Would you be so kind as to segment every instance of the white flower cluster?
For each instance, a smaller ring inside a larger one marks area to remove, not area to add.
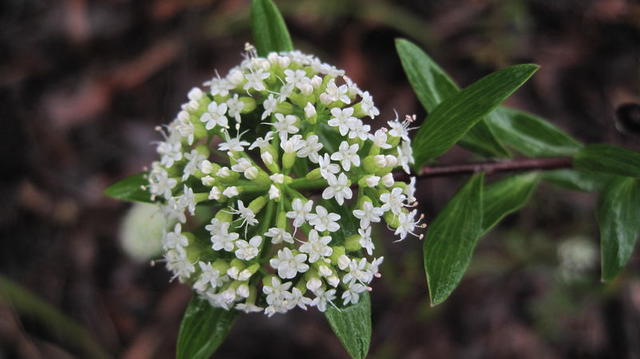
[[[269,54],[265,59],[249,51],[244,61],[224,78],[216,77],[204,84],[206,90],[194,88],[174,121],[168,125],[164,140],[156,146],[161,159],[153,163],[148,175],[149,190],[168,220],[177,224],[164,235],[163,248],[167,267],[180,281],[188,283],[214,306],[248,312],[283,313],[296,307],[314,306],[323,311],[330,305],[357,303],[379,271],[383,258],[372,258],[375,246],[371,238],[372,224],[384,220],[401,240],[421,227],[415,206],[415,177],[408,183],[395,180],[391,171],[401,167],[408,173],[413,160],[408,130],[413,118],[395,119],[373,132],[365,120],[380,115],[370,94],[361,90],[339,69],[297,51]]]

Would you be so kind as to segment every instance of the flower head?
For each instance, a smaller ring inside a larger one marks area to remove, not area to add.
[[[394,179],[393,170],[402,169],[408,172],[413,162],[409,132],[413,118],[390,120],[372,132],[372,122],[380,113],[368,91],[363,91],[339,69],[298,51],[272,53],[263,58],[252,52],[225,77],[217,76],[205,83],[206,89],[192,88],[174,121],[163,130],[164,140],[157,143],[158,160],[149,167],[147,188],[171,227],[166,230],[162,241],[166,266],[178,280],[190,284],[199,295],[213,306],[250,312],[262,312],[270,316],[297,308],[315,307],[324,312],[328,306],[357,304],[373,279],[380,276],[378,270],[383,258],[372,258],[375,247],[371,234],[374,223],[386,222],[400,240],[417,233],[422,218],[415,209],[415,178],[407,183]]]

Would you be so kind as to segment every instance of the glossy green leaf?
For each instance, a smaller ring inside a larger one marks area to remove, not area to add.
[[[598,172],[616,175],[634,177],[640,177],[640,153],[615,146],[603,144],[598,144],[594,145],[589,145],[585,147],[574,156],[574,166],[578,169],[593,172]]]
[[[414,155],[417,169],[426,162],[437,157],[445,152],[457,142],[476,124],[523,84],[540,67],[532,64],[522,64],[508,67],[484,77],[451,97],[447,98],[434,109],[420,128],[413,142]]]
[[[207,301],[194,296],[189,303],[182,320],[178,336],[176,359],[205,359],[210,357],[222,343],[232,326],[238,313],[237,311],[232,310],[230,311],[214,307]]]
[[[130,176],[119,181],[106,188],[104,192],[105,195],[116,199],[127,201],[152,203],[149,192],[141,187],[148,185],[148,181],[145,177],[147,173],[140,173],[135,175]]]
[[[560,169],[556,170],[548,171],[542,174],[542,179],[543,179],[559,186],[570,189],[587,192],[601,192],[605,187],[615,176],[601,173],[586,172],[573,169]]]
[[[479,174],[472,177],[453,197],[430,225],[423,245],[424,263],[428,286],[432,305],[439,304],[447,298],[459,283],[470,262],[476,243],[483,231],[483,175]]]
[[[455,83],[427,54],[414,44],[404,39],[396,39],[396,48],[406,75],[415,93],[425,110],[430,113],[444,100],[456,94],[460,91]],[[488,156],[508,157],[509,153],[498,140],[484,121],[479,121],[460,141],[460,145],[474,152]]]
[[[293,47],[292,41],[281,13],[275,5],[272,0],[253,0],[251,10],[251,19],[253,36],[256,48],[259,56],[265,56],[271,52],[292,51]]]
[[[527,173],[529,174],[511,176],[486,186],[483,195],[483,234],[485,234],[501,221],[507,215],[519,210],[528,202],[538,183],[540,176],[536,173]]]
[[[631,256],[632,252],[640,234],[640,181],[636,179],[627,177],[619,177],[609,185],[602,195],[598,209],[598,221],[600,229],[601,243],[601,256],[602,280],[612,280],[626,264]]]
[[[338,309],[333,307],[328,307],[325,315],[333,331],[351,357],[355,359],[361,359],[365,358],[369,350],[372,329],[371,328],[371,306],[368,292],[364,292],[361,296],[359,302],[353,305],[343,308]]]
[[[487,121],[494,132],[502,142],[523,154],[531,157],[550,156],[564,156],[573,155],[582,148],[582,145],[558,128],[547,121],[536,116],[525,112],[505,107],[499,107],[487,117]]]

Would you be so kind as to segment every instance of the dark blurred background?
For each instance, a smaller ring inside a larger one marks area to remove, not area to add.
[[[159,138],[153,127],[171,121],[190,88],[212,77],[215,68],[223,74],[240,60],[245,41],[250,41],[247,0],[3,0],[0,6],[0,272],[0,358],[89,358],[103,355],[126,358],[173,358],[179,321],[191,290],[170,280],[164,267],[132,259],[120,244],[120,223],[130,205],[105,198],[101,192],[110,182],[137,172],[155,158],[153,141]],[[639,150],[640,113],[632,107],[617,111],[621,104],[640,102],[640,2],[624,0],[402,1],[278,0],[297,47],[345,69],[361,88],[370,90],[385,119],[397,111],[425,116],[407,82],[394,49],[394,38],[402,36],[417,42],[463,86],[505,65],[531,61],[543,66],[534,78],[507,101],[509,105],[543,116],[584,142],[608,142]],[[543,185],[523,211],[510,217],[479,244],[466,278],[448,301],[436,308],[429,307],[421,256],[421,242],[411,239],[395,244],[382,233],[378,253],[385,256],[382,279],[374,282],[372,358],[640,358],[640,256],[636,253],[626,271],[614,283],[599,282],[598,238],[594,212],[597,196]],[[220,358],[347,358],[321,314],[315,311],[273,316],[243,315],[216,356]],[[420,182],[418,197],[429,220],[433,218],[464,178],[445,178]],[[456,148],[441,161],[448,163],[475,160],[467,152]],[[11,291],[14,301],[1,297]]]

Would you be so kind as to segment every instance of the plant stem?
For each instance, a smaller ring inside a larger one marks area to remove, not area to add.
[[[529,171],[536,170],[549,170],[565,168],[570,168],[573,166],[571,157],[550,157],[548,158],[532,158],[518,159],[496,162],[481,162],[473,163],[424,166],[416,177],[419,179],[425,178],[451,176],[483,172],[490,174],[501,172]],[[407,176],[403,173],[402,176],[398,176],[399,179]]]

